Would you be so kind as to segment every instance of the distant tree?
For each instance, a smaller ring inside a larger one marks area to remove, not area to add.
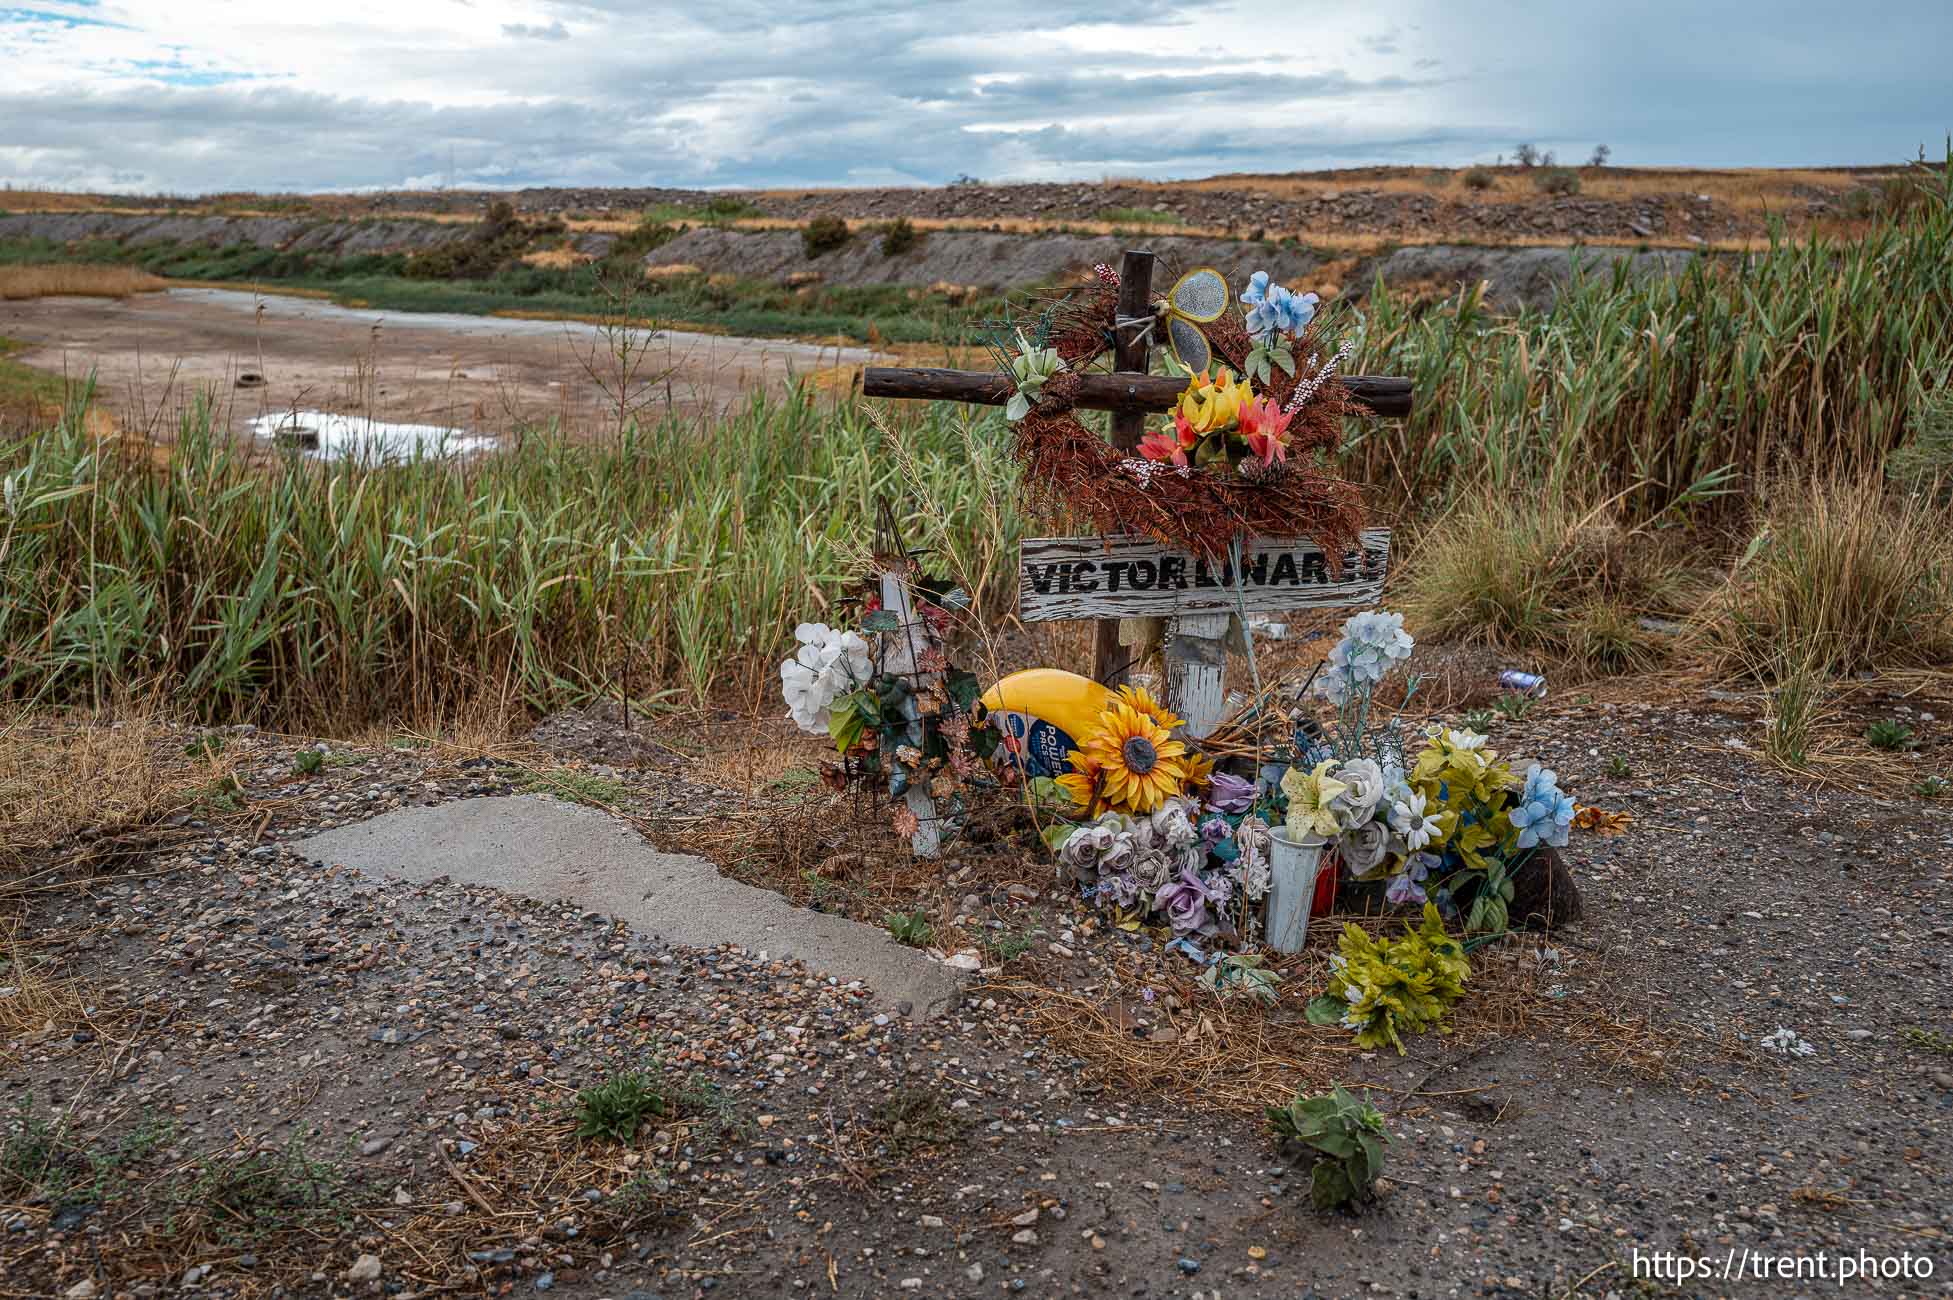
[[[1539,165],[1544,167],[1551,168],[1556,166],[1556,157],[1554,152],[1549,150],[1541,154],[1538,159]]]
[[[1540,153],[1536,146],[1529,142],[1521,142],[1515,149],[1515,159],[1520,167],[1529,169],[1539,164],[1540,160]]]
[[[1611,148],[1603,142],[1595,147],[1589,161],[1589,167],[1602,168],[1606,166],[1611,155]]]

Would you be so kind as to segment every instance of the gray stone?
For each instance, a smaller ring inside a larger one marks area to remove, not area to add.
[[[703,858],[657,851],[626,825],[598,810],[538,797],[516,796],[459,800],[431,807],[405,808],[304,839],[291,846],[302,856],[423,883],[444,877],[549,901],[563,899],[619,918],[638,930],[674,944],[701,947],[729,944],[799,960],[825,975],[864,982],[890,1008],[909,1001],[927,1019],[952,1004],[960,993],[965,974],[893,941],[884,929],[797,907],[780,895],[727,879]]]

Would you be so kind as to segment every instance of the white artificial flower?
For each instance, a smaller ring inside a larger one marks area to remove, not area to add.
[[[1353,878],[1362,879],[1384,863],[1388,855],[1390,836],[1389,829],[1383,822],[1371,821],[1344,832],[1338,837],[1337,844],[1344,863],[1349,869]]]
[[[1452,729],[1446,732],[1446,740],[1454,748],[1466,751],[1475,751],[1484,747],[1488,740],[1488,736],[1465,729]]]
[[[801,623],[794,632],[800,644],[793,658],[781,664],[782,691],[792,719],[803,731],[816,735],[827,733],[833,700],[867,683],[872,670],[868,643],[855,632],[841,632],[818,623]]]
[[[1389,825],[1401,842],[1405,852],[1416,852],[1422,850],[1440,834],[1441,829],[1437,815],[1426,815],[1427,799],[1422,792],[1407,789],[1406,796],[1395,800],[1390,804]]]
[[[1198,801],[1186,795],[1167,796],[1160,808],[1149,815],[1152,832],[1152,842],[1171,852],[1181,850],[1201,838],[1194,819],[1199,807]]]
[[[1373,820],[1379,803],[1383,798],[1385,786],[1383,770],[1372,759],[1356,759],[1343,763],[1329,774],[1348,787],[1331,801],[1330,808],[1345,830],[1353,829]]]

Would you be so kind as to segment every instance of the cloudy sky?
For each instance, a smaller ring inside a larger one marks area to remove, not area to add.
[[[1060,0],[686,0],[167,0],[29,0],[0,10],[0,182],[20,187],[182,192],[430,186],[598,185],[777,186],[941,182],[965,173],[991,180],[1195,175],[1401,162],[1452,164],[1491,160],[1523,138],[1575,159],[1605,141],[1621,165],[1778,165],[1886,162],[1943,150],[1953,113],[1945,56],[1953,47],[1953,0],[1876,0],[1866,9],[1793,0],[1254,0],[1208,5]]]

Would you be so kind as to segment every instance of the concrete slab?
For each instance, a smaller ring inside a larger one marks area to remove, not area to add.
[[[949,1006],[960,992],[965,974],[894,941],[880,928],[795,906],[778,894],[727,879],[703,858],[657,851],[629,827],[600,811],[547,798],[515,796],[458,800],[431,807],[409,807],[293,842],[289,847],[311,858],[421,883],[441,878],[494,887],[546,901],[568,899],[589,910],[604,912],[668,943],[698,947],[728,944],[799,960],[820,974],[867,984],[884,1006],[928,1019]]]

